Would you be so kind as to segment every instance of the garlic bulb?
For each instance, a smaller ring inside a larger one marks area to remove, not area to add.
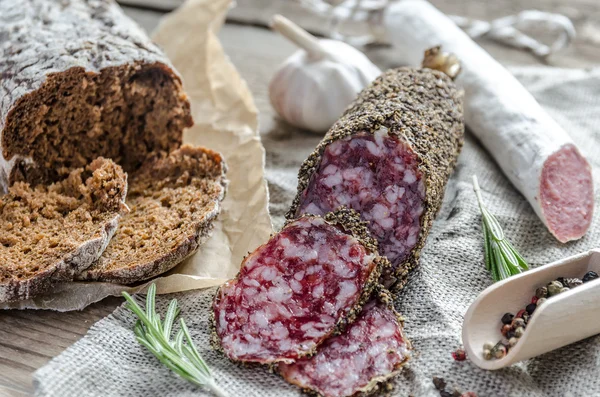
[[[269,90],[271,104],[280,116],[289,123],[297,127],[320,133],[327,131],[341,115],[347,106],[354,100],[358,93],[381,73],[380,69],[376,66],[362,53],[348,44],[334,40],[319,40],[284,17],[277,15],[272,20],[272,28],[283,35],[301,48],[282,64],[271,80]]]

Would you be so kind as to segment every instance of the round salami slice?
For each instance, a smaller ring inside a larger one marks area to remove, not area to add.
[[[303,214],[324,214],[344,205],[356,210],[369,225],[371,233],[378,241],[381,254],[387,256],[392,265],[391,272],[383,274],[382,281],[386,286],[402,287],[409,270],[417,265],[419,253],[424,244],[430,228],[442,202],[446,183],[453,169],[463,143],[462,95],[450,78],[441,72],[428,69],[400,68],[386,72],[365,89],[331,129],[316,149],[303,164],[299,173],[298,193],[286,217],[292,219]]]
[[[388,261],[378,255],[376,241],[369,237],[367,228],[354,211],[342,209],[323,218],[316,216],[305,216],[290,222],[267,242],[244,259],[238,276],[223,285],[216,294],[213,306],[215,333],[225,354],[232,360],[261,363],[290,362],[314,352],[316,347],[332,334],[340,331],[354,320],[371,293],[380,275],[381,267],[389,265]]]
[[[381,298],[372,300],[366,304],[355,322],[341,335],[329,338],[318,349],[314,356],[301,359],[292,364],[278,363],[278,370],[285,380],[304,389],[315,392],[324,397],[342,397],[371,392],[381,383],[396,375],[409,357],[410,344],[403,334],[402,321],[392,306],[387,292]]]

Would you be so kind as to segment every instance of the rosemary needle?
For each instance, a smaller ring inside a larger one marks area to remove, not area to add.
[[[476,176],[473,176],[473,186],[478,202],[482,217],[482,226],[484,237],[484,252],[486,268],[491,274],[494,281],[499,281],[529,269],[528,264],[507,239],[505,238],[504,233],[497,219],[484,206],[479,185]]]
[[[147,294],[145,312],[127,292],[122,292],[127,302],[126,307],[134,313],[138,318],[134,328],[137,341],[144,346],[163,364],[181,377],[198,386],[208,389],[217,397],[228,397],[227,393],[217,385],[207,365],[194,345],[184,320],[180,318],[180,328],[174,339],[170,339],[174,322],[180,311],[175,298],[169,304],[163,323],[155,308],[155,301],[156,287],[153,283],[149,288]]]

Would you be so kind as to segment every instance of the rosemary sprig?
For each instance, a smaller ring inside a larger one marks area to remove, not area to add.
[[[504,233],[496,217],[488,211],[483,202],[479,185],[476,176],[473,176],[473,186],[482,216],[482,227],[484,236],[485,262],[487,270],[491,272],[492,277],[495,281],[499,281],[529,269],[528,264],[507,239],[505,238]]]
[[[227,397],[227,393],[222,390],[215,382],[210,370],[194,345],[184,320],[180,318],[180,328],[173,341],[171,338],[171,333],[175,319],[180,312],[176,299],[171,300],[163,323],[159,315],[155,311],[155,301],[156,287],[153,283],[148,290],[146,300],[146,308],[145,312],[127,292],[122,293],[127,302],[126,307],[132,311],[138,318],[134,328],[137,341],[148,349],[163,364],[181,377],[196,385],[210,390],[217,397]]]

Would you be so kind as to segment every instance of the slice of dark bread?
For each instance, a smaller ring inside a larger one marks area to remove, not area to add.
[[[27,299],[47,289],[56,281],[72,280],[74,275],[85,269],[100,257],[116,229],[120,215],[128,211],[124,203],[127,189],[127,178],[121,167],[110,160],[98,158],[86,167],[71,171],[67,178],[54,184],[32,186],[23,182],[18,182],[11,186],[8,193],[0,198],[0,302]]]
[[[130,174],[127,203],[131,211],[121,219],[118,230],[100,259],[89,268],[76,277],[81,280],[92,280],[131,284],[151,278],[172,268],[197,250],[199,246],[208,236],[213,226],[213,221],[221,211],[221,203],[225,194],[227,182],[225,178],[226,166],[220,154],[205,148],[185,145],[169,154],[158,154],[147,160],[138,171]]]

